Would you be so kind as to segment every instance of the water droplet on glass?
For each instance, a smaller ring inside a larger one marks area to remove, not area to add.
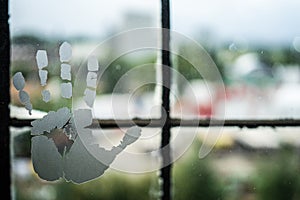
[[[236,43],[231,43],[229,46],[229,50],[232,51],[237,51],[238,49],[235,44]]]
[[[116,65],[115,69],[116,67],[116,70],[120,70],[121,68],[121,66],[120,65]]]

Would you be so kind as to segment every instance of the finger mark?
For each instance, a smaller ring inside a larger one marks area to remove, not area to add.
[[[76,128],[77,126],[79,130],[86,129],[84,128],[92,124],[92,121],[93,117],[92,113],[90,109],[79,109],[74,111],[74,120],[76,124]]]
[[[18,91],[24,89],[25,85],[25,80],[21,72],[17,72],[13,77],[13,84],[14,86]]]
[[[61,73],[60,75],[62,80],[69,80],[70,82],[71,78],[71,65],[67,64],[61,64]]]
[[[93,107],[94,102],[96,95],[96,91],[94,90],[92,90],[88,88],[86,88],[84,92],[84,100],[87,105],[91,108]]]
[[[139,138],[141,135],[141,128],[136,126],[129,128],[126,133],[128,135],[134,138]]]
[[[25,109],[27,109],[28,110],[30,115],[32,114],[32,110],[33,108],[31,103],[30,102],[26,102],[25,105]]]
[[[88,59],[88,70],[91,71],[98,71],[99,67],[98,61],[96,57],[97,56],[90,56]]]
[[[88,72],[86,79],[87,87],[90,87],[95,89],[97,86],[97,73],[93,72]]]
[[[41,69],[42,69],[48,65],[48,61],[47,54],[46,50],[38,50],[36,54],[36,59],[38,68]]]
[[[26,103],[30,102],[30,98],[27,92],[26,92],[22,90],[19,92],[19,98],[21,102],[21,103],[25,105]]]
[[[17,72],[13,77],[13,84],[15,88],[19,91],[19,99],[22,104],[25,105],[25,109],[28,110],[30,115],[31,115],[32,108],[32,104],[30,102],[30,98],[28,93],[24,91],[23,90],[25,86],[25,80],[21,72]]]
[[[74,120],[74,119],[75,118],[71,117],[68,123],[64,126],[63,131],[68,138],[70,140],[76,141],[74,140],[76,139],[78,135]]]
[[[72,84],[70,83],[61,83],[61,96],[64,98],[71,98],[72,96]]]
[[[48,71],[44,70],[39,70],[40,83],[43,87],[44,85],[45,87],[47,80]]]
[[[129,145],[133,143],[138,140],[138,139],[141,135],[141,128],[136,126],[129,128],[123,138],[120,145],[118,147],[122,148],[123,149],[127,147]]]
[[[59,49],[59,54],[61,63],[62,62],[69,62],[72,56],[72,49],[71,45],[67,42],[63,42],[65,43],[62,43]]]
[[[31,122],[32,129],[31,130],[31,135],[40,135],[46,132],[51,133],[49,132],[56,128],[58,128],[59,129],[66,125],[66,124],[69,120],[71,116],[71,112],[70,111],[67,107],[62,107],[64,108],[61,108],[55,112],[53,111],[51,111],[41,119],[38,119]]]
[[[35,172],[39,175],[42,179],[50,181],[58,180],[59,178],[63,176],[63,159],[61,155],[60,155],[54,142],[52,139],[49,139],[45,136],[36,136],[31,139],[32,143],[31,147],[32,161]]]
[[[90,151],[95,152],[99,152],[98,154],[104,157],[105,160],[107,152],[98,148],[97,145],[89,145],[88,149],[79,138],[73,144],[68,154],[65,156],[63,164],[64,174],[64,178],[69,181],[80,184],[91,180],[99,177],[108,169],[109,165],[105,165],[107,164],[101,160],[98,160],[94,155],[90,153]],[[114,160],[115,156],[110,159],[110,160]],[[77,158],[85,158],[83,159],[79,159]],[[111,158],[111,156],[108,157]]]
[[[51,95],[49,90],[44,90],[43,89],[42,94],[43,101],[47,103],[48,102],[51,100]]]

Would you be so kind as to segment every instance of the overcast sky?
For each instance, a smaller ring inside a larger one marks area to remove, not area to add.
[[[292,42],[294,38],[300,36],[300,0],[200,0],[173,0],[171,9],[172,19],[172,28],[175,30],[193,37],[200,31],[204,32],[204,30],[221,40],[240,40],[266,42],[273,43]],[[48,37],[53,35],[66,37],[71,36],[88,36],[95,37],[101,35],[105,35],[110,29],[122,26],[124,13],[136,12],[145,13],[153,17],[154,25],[159,26],[160,0],[10,0],[11,30],[13,35],[21,34],[27,32],[43,34]]]

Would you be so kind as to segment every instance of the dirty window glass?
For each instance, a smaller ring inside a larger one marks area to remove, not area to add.
[[[217,66],[224,81],[225,90],[216,82],[212,79],[208,80],[191,65],[190,60],[174,55],[174,66],[191,84],[179,84],[174,92],[178,97],[173,106],[173,115],[177,116],[181,109],[185,116],[202,117],[216,117],[230,119],[299,118],[300,108],[298,91],[300,87],[300,71],[299,32],[297,20],[299,16],[298,10],[300,3],[294,0],[274,2],[270,0],[241,2],[237,0],[230,0],[222,3],[216,0],[208,1],[196,1],[190,0],[182,2],[175,0],[172,3],[172,25],[173,29],[195,39],[207,52]],[[182,52],[189,52],[193,54],[193,50],[188,43],[177,44]],[[198,56],[198,62],[202,64],[202,68],[210,68],[212,64],[205,62],[207,55]],[[225,104],[226,114],[222,111]],[[193,55],[195,60],[198,55]]]
[[[217,141],[206,139],[207,135],[207,129],[201,128],[176,128],[172,129],[172,136],[179,134],[187,135],[195,133],[195,138],[190,147],[181,158],[175,162],[173,167],[174,189],[174,199],[209,199],[213,200],[218,199],[272,199],[299,198],[299,177],[298,173],[299,165],[299,158],[298,154],[299,144],[298,128],[279,128],[273,129],[268,127],[255,129],[232,127],[233,128],[224,128]],[[209,155],[199,160],[199,149],[212,145],[213,142],[214,148]],[[218,134],[217,130],[211,130],[210,134]]]
[[[106,119],[160,118],[162,76],[160,62],[161,55],[159,50],[149,48],[119,53],[143,41],[159,44],[160,36],[149,31],[139,32],[144,27],[160,27],[160,2],[139,0],[103,2],[92,0],[81,2],[61,1],[11,0],[10,4],[11,56],[11,117],[22,119],[38,119],[32,123],[32,128],[10,128],[14,152],[12,158],[13,185],[16,199],[52,199],[69,198],[92,199],[159,199],[162,195],[160,173],[162,158],[160,153],[161,129],[131,127],[100,130],[95,128],[95,118]],[[171,4],[171,27],[176,33],[171,34],[172,61],[173,65],[171,85],[171,117],[184,119],[207,118],[213,117],[223,119],[257,119],[300,118],[300,97],[297,92],[300,88],[300,35],[297,22],[300,5],[297,1],[245,1],[231,0],[224,2],[217,1],[173,0]],[[299,179],[298,175],[299,161],[297,157],[299,127],[289,128],[264,127],[252,129],[233,127],[229,128],[215,127],[204,128],[176,127],[172,129],[170,142],[173,167],[172,176],[172,194],[175,199],[271,199],[300,198]],[[91,147],[88,152],[78,140],[76,118],[80,121],[85,140]],[[77,173],[88,165],[90,170],[83,174]],[[73,115],[74,108],[80,111]],[[78,154],[82,160],[74,159]],[[85,183],[79,186],[72,183]],[[97,155],[101,162],[96,161]]]
[[[132,127],[105,130],[99,129],[89,129],[89,134],[75,125],[78,118],[83,130],[92,123],[93,118],[108,119],[127,119],[137,117],[159,116],[160,109],[152,109],[152,103],[158,101],[159,95],[155,98],[156,68],[158,50],[133,51],[120,55],[113,54],[118,50],[128,46],[128,39],[124,38],[115,42],[111,39],[108,46],[100,46],[104,41],[108,41],[112,36],[135,29],[149,27],[159,27],[160,1],[127,1],[101,2],[92,0],[84,2],[58,1],[47,1],[41,2],[33,0],[19,1],[11,0],[10,4],[11,58],[11,117],[19,119],[38,119],[31,123],[32,128],[10,128],[14,152],[12,156],[14,195],[16,199],[41,199],[78,198],[130,199],[134,196],[139,199],[156,199],[160,196],[159,173],[160,156],[158,151],[160,139],[160,129],[144,129],[142,137],[140,128]],[[73,183],[85,183],[83,187],[90,188],[82,192],[79,186]],[[76,84],[84,87],[83,91],[74,89]],[[141,88],[139,83],[147,79],[147,84]],[[127,162],[131,155],[136,155],[133,161]],[[124,172],[137,172],[141,175],[128,174]],[[104,188],[95,190],[99,184]],[[86,136],[77,135],[78,131]],[[107,63],[105,70],[102,63]],[[141,66],[134,71],[135,66]],[[86,146],[92,147],[87,151]],[[115,60],[108,60],[112,56]],[[100,178],[104,173],[108,175]]]

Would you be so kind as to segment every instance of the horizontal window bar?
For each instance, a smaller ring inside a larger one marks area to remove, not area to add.
[[[170,123],[171,127],[176,127],[180,126],[185,127],[195,127],[224,126],[228,127],[235,126],[239,127],[256,128],[262,126],[276,127],[293,126],[300,126],[300,119],[277,119],[273,120],[269,119],[234,120],[229,120],[207,119],[198,119],[188,120],[174,119],[170,119]],[[148,127],[162,127],[162,120],[158,119],[137,119],[127,120],[101,119],[94,119],[92,124],[89,128],[99,128],[99,126],[102,128],[108,128],[129,127],[133,126]],[[11,118],[10,121],[10,126],[17,127],[31,126],[31,123],[34,119],[29,120],[25,119],[21,119]]]

